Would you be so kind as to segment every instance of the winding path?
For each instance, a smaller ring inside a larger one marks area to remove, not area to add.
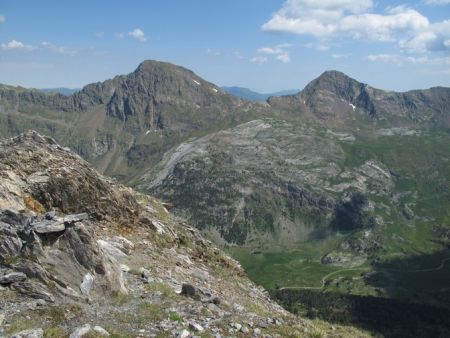
[[[348,269],[343,269],[332,272],[328,274],[321,279],[321,286],[315,287],[311,286],[289,287],[282,287],[277,290],[299,290],[303,289],[316,290],[322,290],[325,286],[327,279],[333,275],[338,274],[342,272],[353,271],[370,271],[370,268],[352,268]],[[408,273],[412,273],[429,272],[442,270],[447,262],[450,261],[450,257],[441,260],[439,266],[432,268],[422,269],[408,270],[392,269],[384,268],[378,269],[378,271],[397,272]]]

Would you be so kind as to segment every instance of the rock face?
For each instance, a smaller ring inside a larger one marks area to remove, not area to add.
[[[227,329],[237,316],[257,329],[267,321],[266,316],[280,318],[292,331],[332,330],[327,323],[314,324],[294,317],[272,302],[266,292],[249,281],[239,264],[201,237],[198,231],[172,218],[158,200],[136,192],[102,176],[78,156],[61,147],[52,139],[41,136],[35,132],[31,132],[0,142],[0,181],[4,188],[0,197],[0,285],[0,307],[3,324],[0,334],[21,337],[63,336],[80,337],[84,335],[109,336],[111,330],[120,335],[157,336],[163,334],[177,335],[185,329],[188,337],[196,333],[225,336],[230,334]],[[271,332],[285,332],[275,324],[263,326]],[[18,324],[28,331],[14,332]],[[356,333],[353,329],[340,328],[341,332]]]

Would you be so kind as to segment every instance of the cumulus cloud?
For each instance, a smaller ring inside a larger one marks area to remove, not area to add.
[[[4,15],[0,15],[0,23],[3,23],[7,20],[6,19]]]
[[[283,63],[288,63],[291,61],[290,56],[290,54],[288,50],[293,45],[286,43],[282,44],[281,44],[271,47],[263,47],[258,49],[257,52],[260,54],[264,54],[251,59],[252,62],[256,62],[253,60],[265,60],[262,62],[257,62],[260,63],[264,63],[268,61],[269,60],[268,55],[272,56],[277,60]]]
[[[28,45],[16,40],[14,40],[8,41],[10,42],[0,44],[0,48],[3,50],[17,50],[30,51],[36,48],[31,45]]]
[[[133,38],[139,41],[144,42],[147,40],[147,37],[146,37],[144,32],[139,28],[136,28],[132,31],[128,32],[128,35]]]
[[[450,20],[434,23],[430,23],[429,19],[414,9],[404,6],[388,7],[381,13],[375,13],[372,0],[353,1],[349,0],[287,0],[268,22],[262,25],[261,29],[264,31],[289,33],[301,35],[308,35],[318,39],[319,43],[311,43],[311,46],[321,45],[320,41],[337,37],[347,37],[357,40],[394,43],[403,50],[412,53],[422,53],[437,50],[450,50]],[[449,0],[430,0],[442,3]]]

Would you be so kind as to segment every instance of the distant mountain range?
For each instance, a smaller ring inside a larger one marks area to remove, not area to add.
[[[401,295],[423,302],[441,303],[450,297],[445,269],[437,268],[446,262],[450,240],[450,109],[450,88],[438,87],[401,93],[376,89],[337,71],[327,71],[293,95],[271,96],[263,103],[239,97],[201,78],[188,69],[164,62],[144,61],[132,73],[89,85],[70,96],[0,85],[0,136],[10,137],[31,128],[51,136],[95,165],[98,170],[142,191],[154,194],[173,204],[172,212],[194,224],[216,243],[238,249],[235,254],[256,281],[270,289],[279,286],[300,286],[387,297]],[[417,288],[405,286],[405,278],[418,280]],[[417,275],[400,274],[403,266]],[[358,271],[353,274],[338,274],[339,270]],[[303,278],[299,271],[307,271],[309,278]],[[341,284],[334,281],[337,277],[345,277]]]
[[[295,89],[285,90],[272,93],[261,93],[253,91],[247,88],[235,86],[222,86],[221,88],[226,92],[235,96],[250,100],[261,102],[265,102],[269,97],[274,96],[279,96],[290,95],[298,93],[301,90]]]
[[[58,93],[64,95],[69,96],[81,90],[80,88],[71,88],[60,87],[56,88],[45,88],[39,89],[46,93]]]

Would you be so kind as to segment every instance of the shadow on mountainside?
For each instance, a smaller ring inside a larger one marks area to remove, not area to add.
[[[366,284],[371,285],[380,289],[381,293],[389,297],[407,301],[426,303],[433,305],[444,306],[450,308],[450,249],[445,249],[431,253],[411,256],[397,257],[386,261],[374,263],[372,267],[374,271],[365,275],[364,279]]]
[[[367,284],[373,286],[379,291],[380,297],[354,295],[316,290],[294,289],[280,289],[272,292],[273,297],[281,304],[290,311],[309,318],[318,318],[336,323],[356,326],[387,337],[450,337],[450,249],[444,249],[434,253],[394,258],[388,261],[378,263],[373,265],[373,272],[365,274],[363,278]]]

